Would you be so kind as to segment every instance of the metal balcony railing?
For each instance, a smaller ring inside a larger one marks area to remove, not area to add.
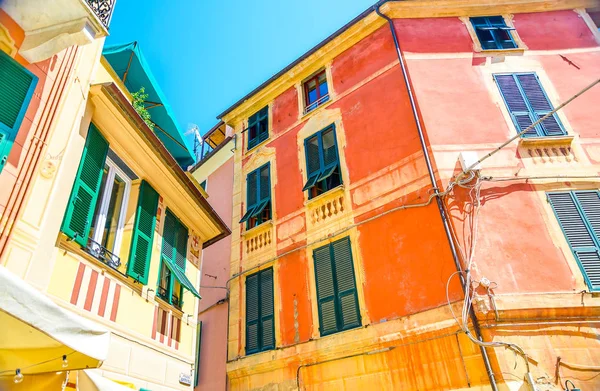
[[[99,19],[106,28],[109,26],[112,15],[116,1],[117,0],[86,0],[89,6]]]
[[[100,244],[89,238],[87,246],[85,250],[94,257],[113,269],[124,275],[119,269],[121,265],[120,257],[114,254],[105,248]]]

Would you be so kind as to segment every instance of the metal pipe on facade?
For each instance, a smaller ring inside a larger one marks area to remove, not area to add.
[[[415,97],[412,89],[407,69],[400,46],[393,20],[381,12],[380,7],[384,4],[391,1],[402,1],[400,0],[383,0],[375,4],[373,8],[378,15],[387,21],[391,32],[400,66],[407,91],[420,142],[424,155],[425,161],[430,179],[435,195],[445,232],[452,254],[455,265],[460,277],[461,285],[465,288],[465,282],[461,264],[452,236],[447,217],[435,176],[424,135]],[[493,391],[498,391],[497,385],[494,373],[491,366],[486,348],[483,346],[479,345],[480,349],[491,387]],[[469,313],[477,339],[483,342],[481,331],[474,311],[471,307]]]

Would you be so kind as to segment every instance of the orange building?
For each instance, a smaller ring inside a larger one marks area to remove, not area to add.
[[[228,281],[227,380],[229,389],[402,389],[452,390],[473,389],[563,389],[567,379],[583,389],[600,389],[600,347],[598,343],[600,235],[596,219],[600,208],[598,150],[599,124],[593,113],[600,99],[600,86],[594,86],[556,114],[553,110],[599,78],[600,42],[597,0],[539,1],[384,1],[370,8],[218,116],[234,133],[231,255]],[[524,130],[525,134],[493,153],[490,159],[474,164]],[[223,352],[226,346],[214,346],[212,352]]]

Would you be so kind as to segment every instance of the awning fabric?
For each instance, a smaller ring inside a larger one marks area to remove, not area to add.
[[[192,283],[187,277],[184,272],[174,265],[173,265],[171,261],[164,259],[163,261],[171,271],[182,286],[192,293],[195,296],[199,299],[201,299],[200,295]]]
[[[104,377],[99,373],[92,370],[84,370],[78,372],[77,387],[77,391],[130,391],[135,388],[132,384],[131,387],[123,385]]]
[[[110,331],[59,306],[43,294],[13,274],[4,267],[0,267],[0,374],[14,376],[15,369],[20,369],[25,378],[29,375],[34,374],[99,367],[107,357],[110,340]],[[67,359],[67,368],[63,367],[63,354]]]
[[[153,75],[137,41],[125,44],[106,46],[103,50],[103,55],[131,93],[138,92],[142,86],[148,95],[146,106],[153,122],[157,125],[153,130],[183,169],[195,163],[196,158],[190,147],[185,140],[184,133],[180,128],[169,104]]]

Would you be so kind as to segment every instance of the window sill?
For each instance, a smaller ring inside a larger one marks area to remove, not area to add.
[[[522,137],[519,141],[519,147],[530,147],[553,146],[561,146],[565,147],[571,145],[574,138],[574,135],[566,135],[564,136],[559,136],[529,137],[526,138]]]
[[[273,219],[271,219],[257,226],[247,230],[242,231],[242,236],[245,238],[257,235],[258,234],[271,229],[273,226]]]
[[[182,309],[180,309],[169,303],[163,299],[156,295],[155,300],[161,308],[168,311],[172,311],[174,315],[178,316],[181,320],[183,313]]]
[[[302,110],[302,113],[299,120],[303,121],[310,117],[323,108],[328,106],[334,102],[334,97],[330,95],[330,99],[326,102],[316,107],[310,111],[305,113]]]
[[[330,198],[334,198],[344,193],[345,189],[344,185],[342,184],[321,194],[311,199],[307,199],[304,203],[304,206],[307,207],[327,200]]]
[[[480,49],[482,50],[476,50],[474,54],[475,57],[493,57],[516,56],[520,56],[524,54],[526,48],[515,48],[513,49],[498,49],[486,50]]]
[[[253,153],[261,147],[269,142],[271,139],[269,136],[268,138],[264,140],[258,144],[250,148],[247,148],[245,154],[246,156]]]
[[[124,275],[121,272],[110,267],[87,252],[78,244],[71,240],[64,234],[60,233],[58,244],[58,248],[71,252],[83,258],[100,269],[103,275],[107,273],[112,277],[142,295],[143,284],[139,283],[131,278]]]

